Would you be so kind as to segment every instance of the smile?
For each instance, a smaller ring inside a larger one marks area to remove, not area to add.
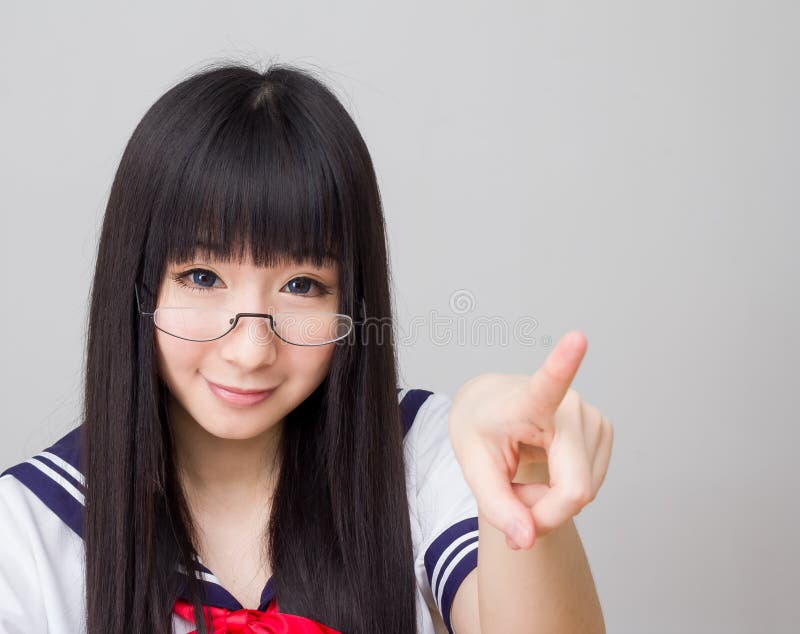
[[[274,389],[263,391],[239,391],[232,388],[219,385],[205,379],[212,393],[225,402],[229,404],[241,406],[249,406],[254,405],[263,401],[271,395]]]

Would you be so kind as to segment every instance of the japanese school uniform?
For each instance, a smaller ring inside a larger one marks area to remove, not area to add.
[[[49,448],[0,474],[0,634],[77,634],[85,631],[84,550],[82,535],[82,516],[86,483],[80,469],[80,426],[67,434]],[[450,611],[456,591],[467,574],[477,566],[478,526],[476,503],[457,462],[448,437],[447,416],[452,401],[445,393],[397,388],[403,428],[407,486],[417,584],[417,626],[419,634],[451,633]],[[241,611],[242,606],[221,584],[209,569],[201,574],[209,606]],[[175,634],[194,632],[197,626],[175,613],[172,620]],[[266,611],[274,596],[273,578],[263,588],[259,610]]]

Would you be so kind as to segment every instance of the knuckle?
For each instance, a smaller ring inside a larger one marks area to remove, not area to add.
[[[569,498],[570,502],[579,507],[582,507],[591,502],[592,494],[590,487],[584,485],[573,487],[573,489],[569,492]]]
[[[576,390],[569,388],[558,405],[558,410],[565,412],[573,413],[580,410],[582,406],[582,401],[580,395]]]

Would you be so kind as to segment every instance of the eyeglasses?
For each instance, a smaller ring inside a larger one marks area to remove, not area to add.
[[[157,307],[153,313],[142,311],[139,296],[138,285],[134,285],[138,311],[140,315],[153,318],[156,328],[170,335],[184,340],[202,342],[212,341],[223,337],[235,328],[241,317],[257,317],[262,324],[265,318],[273,332],[284,342],[300,346],[318,346],[336,342],[348,336],[353,328],[353,320],[349,315],[327,312],[310,311],[265,313],[237,313],[223,308],[195,307]]]

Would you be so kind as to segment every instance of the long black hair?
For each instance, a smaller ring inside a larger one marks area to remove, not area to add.
[[[208,65],[171,88],[150,107],[128,141],[115,176],[103,222],[91,295],[85,377],[83,456],[87,485],[85,516],[87,634],[130,633],[165,634],[171,631],[172,605],[183,587],[191,593],[199,633],[206,631],[200,611],[202,586],[196,573],[186,577],[175,570],[198,571],[192,520],[176,472],[174,447],[166,415],[166,388],[157,373],[153,320],[139,318],[133,286],[138,283],[144,310],[151,310],[167,263],[195,255],[198,249],[222,260],[236,260],[248,252],[256,265],[272,265],[286,258],[322,262],[333,257],[339,263],[340,313],[391,321],[390,281],[383,213],[374,169],[364,140],[340,100],[312,72],[286,64],[271,64],[265,71],[226,60]],[[306,616],[348,634],[407,634],[415,631],[415,582],[398,403],[395,345],[391,338],[359,338],[357,324],[353,345],[337,345],[327,377],[312,394],[287,416],[281,441],[281,467],[265,537],[270,552],[276,598],[282,612]]]

